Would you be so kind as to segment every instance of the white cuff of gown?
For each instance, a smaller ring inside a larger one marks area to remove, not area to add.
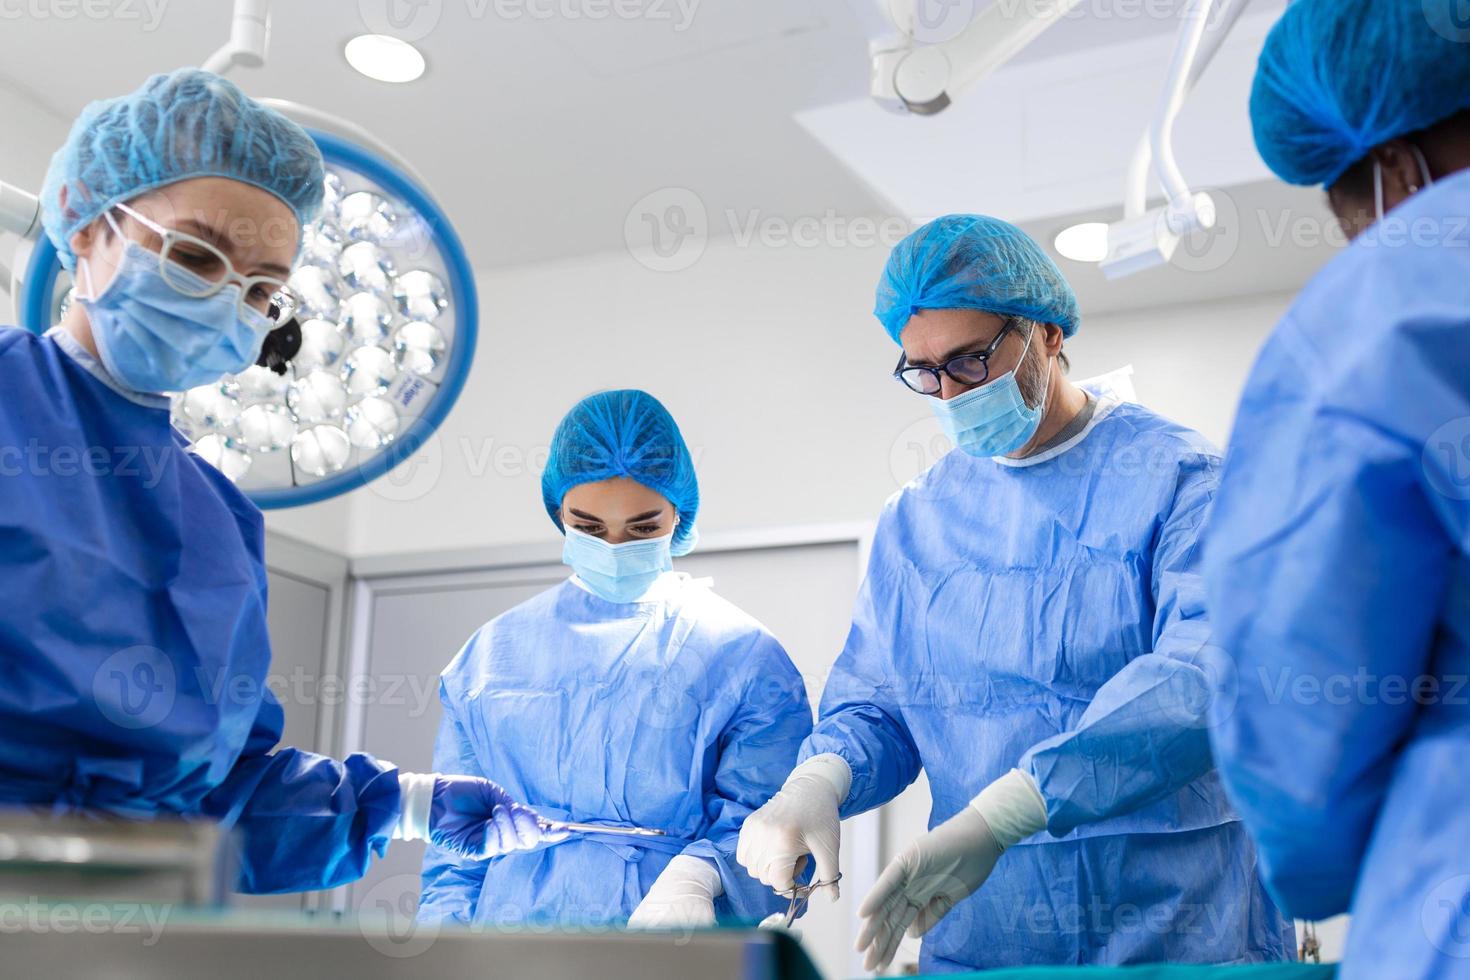
[[[414,774],[400,771],[398,775],[400,791],[400,813],[392,838],[399,840],[428,840],[433,793],[436,781],[436,774]]]
[[[1013,769],[986,787],[970,804],[984,819],[1002,850],[1046,828],[1048,819],[1045,801],[1033,777],[1024,771]]]

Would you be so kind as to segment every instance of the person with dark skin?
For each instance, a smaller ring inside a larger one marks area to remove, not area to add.
[[[1375,165],[1381,175],[1384,213],[1390,213],[1426,187],[1426,179],[1436,182],[1470,167],[1470,111],[1465,111],[1417,132],[1387,140],[1374,147],[1326,190],[1329,205],[1349,239],[1355,239],[1378,220],[1375,187]]]
[[[1236,672],[1211,710],[1211,746],[1226,787],[1258,845],[1266,883],[1285,912],[1310,920],[1351,912],[1353,921],[1340,974],[1343,980],[1470,977],[1470,797],[1458,775],[1470,750],[1470,306],[1470,34],[1450,20],[1448,5],[1387,0],[1295,0],[1267,38],[1250,103],[1257,146],[1271,168],[1292,184],[1320,184],[1351,243],[1310,282],[1266,343],[1245,387],[1206,543],[1205,574],[1215,641]]]

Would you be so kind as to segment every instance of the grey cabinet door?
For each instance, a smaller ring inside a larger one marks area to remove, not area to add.
[[[438,688],[439,674],[474,631],[490,619],[567,578],[568,570],[558,564],[508,572],[454,574],[378,582],[358,593],[371,607],[357,612],[357,621],[367,626],[368,636],[354,643],[361,663],[352,670],[360,676],[361,704],[354,704],[347,717],[359,725],[350,746],[414,772],[432,772],[433,748],[441,716]],[[397,841],[346,896],[350,910],[399,918],[412,915],[417,902],[424,843]]]

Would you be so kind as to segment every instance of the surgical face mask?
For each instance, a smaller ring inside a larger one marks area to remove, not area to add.
[[[996,379],[950,399],[930,398],[930,407],[947,436],[965,453],[978,457],[1004,456],[1024,446],[1035,434],[1044,415],[1050,380],[1048,375],[1038,406],[1027,406],[1016,375],[1024,364],[1038,327],[1033,324],[1017,368]]]
[[[255,363],[272,323],[265,314],[240,304],[241,285],[232,284],[205,298],[186,296],[163,276],[160,257],[137,242],[127,241],[116,275],[101,295],[96,295],[86,258],[80,260],[80,274],[88,296],[80,298],[87,311],[100,359],[117,382],[134,391],[149,393],[178,392],[214,381],[225,375],[239,372]],[[176,264],[168,275],[175,282],[205,293],[213,284]]]
[[[612,603],[630,603],[646,593],[662,573],[672,569],[671,544],[674,532],[659,538],[612,544],[567,526],[562,561],[573,568],[580,579],[595,594]]]
[[[1375,156],[1374,163],[1374,188],[1377,219],[1380,223],[1385,215],[1385,203],[1383,173],[1382,167]],[[1416,145],[1410,144],[1420,170],[1423,181],[1422,187],[1431,186],[1434,182],[1427,161],[1422,152]],[[1411,188],[1411,194],[1423,188]]]

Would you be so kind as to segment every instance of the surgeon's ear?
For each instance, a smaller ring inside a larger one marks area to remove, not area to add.
[[[1039,325],[1043,332],[1040,339],[1044,342],[1044,350],[1047,355],[1055,356],[1061,353],[1064,340],[1064,333],[1061,327],[1055,324],[1046,323]]]
[[[96,237],[99,233],[96,222],[92,222],[75,232],[70,239],[71,252],[78,257],[90,257],[93,248],[96,243]]]
[[[1381,144],[1370,151],[1382,166],[1386,199],[1395,203],[1385,205],[1386,211],[1421,189],[1424,182],[1424,176],[1419,164],[1419,159],[1410,143],[1402,139],[1393,139]]]

